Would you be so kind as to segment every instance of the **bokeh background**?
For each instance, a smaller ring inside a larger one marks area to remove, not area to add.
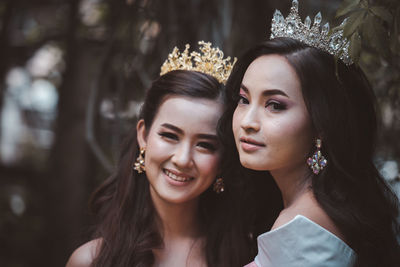
[[[87,241],[90,235],[92,220],[86,204],[93,189],[112,172],[123,136],[134,124],[145,90],[159,74],[159,68],[175,45],[182,49],[187,42],[196,48],[198,40],[210,41],[224,50],[226,55],[238,56],[247,48],[269,36],[270,23],[274,9],[280,9],[284,15],[288,14],[291,0],[163,0],[0,0],[0,245],[0,266],[16,267],[35,266],[63,266],[74,248]],[[319,0],[304,0],[299,3],[302,19],[308,14],[313,18],[318,11],[322,12],[324,21],[339,22],[345,15],[350,17],[345,33],[353,42],[351,53],[368,75],[379,100],[381,126],[376,156],[376,164],[393,189],[400,195],[399,171],[400,155],[400,49],[399,41],[400,13],[399,0]]]

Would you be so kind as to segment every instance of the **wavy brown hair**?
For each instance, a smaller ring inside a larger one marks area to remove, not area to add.
[[[124,142],[116,172],[103,183],[94,193],[91,200],[91,207],[97,218],[98,224],[93,238],[102,238],[101,246],[92,265],[96,267],[113,266],[133,266],[137,267],[152,266],[154,259],[153,249],[163,248],[163,241],[159,230],[156,224],[157,213],[153,205],[149,191],[150,186],[145,173],[139,174],[131,168],[139,154],[139,148],[136,137],[136,130],[132,130]],[[208,266],[242,266],[247,263],[254,254],[254,249],[251,253],[252,244],[247,235],[248,231],[239,210],[243,204],[240,199],[240,192],[236,182],[228,177],[224,177],[226,191],[218,195],[214,192],[210,188],[200,196],[199,207],[199,215],[201,230],[205,238],[204,252]],[[156,80],[148,91],[141,111],[139,119],[144,119],[146,129],[150,128],[160,106],[165,98],[171,95],[222,101],[224,87],[213,77],[199,72],[179,70],[167,73]]]

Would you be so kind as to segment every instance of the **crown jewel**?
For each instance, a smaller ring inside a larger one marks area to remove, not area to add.
[[[171,71],[176,70],[185,70],[196,71],[211,75],[215,78],[221,83],[225,84],[235,63],[237,59],[235,57],[233,63],[231,61],[231,57],[223,58],[223,53],[220,49],[211,47],[211,43],[209,42],[199,41],[200,49],[201,53],[193,51],[189,54],[190,45],[186,43],[185,49],[181,54],[178,48],[174,47],[173,51],[168,55],[168,59],[162,64],[160,75],[163,75]]]
[[[298,0],[293,0],[291,9],[289,14],[285,19],[279,10],[275,11],[272,21],[270,40],[279,37],[288,37],[294,39],[311,46],[327,52],[341,59],[345,64],[349,65],[353,63],[349,54],[349,46],[350,42],[345,38],[343,36],[343,27],[347,21],[345,19],[341,25],[330,33],[329,23],[327,23],[321,27],[322,16],[320,12],[315,16],[313,24],[311,26],[311,19],[308,15],[303,24],[298,13]]]

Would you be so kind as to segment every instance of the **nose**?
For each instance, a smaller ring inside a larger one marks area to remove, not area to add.
[[[257,112],[257,110],[255,107],[251,107],[246,110],[244,115],[242,118],[241,125],[240,123],[241,128],[247,132],[256,132],[260,130],[260,124]]]
[[[173,164],[179,168],[179,169],[183,170],[191,168],[193,165],[193,161],[191,148],[190,144],[182,143],[181,143],[175,149],[171,160]]]

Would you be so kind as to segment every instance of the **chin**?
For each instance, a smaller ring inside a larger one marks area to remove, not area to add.
[[[242,158],[241,156],[240,161],[242,165],[242,166],[248,169],[259,171],[266,171],[267,169],[262,164],[262,163],[257,160],[247,159],[249,158]]]

